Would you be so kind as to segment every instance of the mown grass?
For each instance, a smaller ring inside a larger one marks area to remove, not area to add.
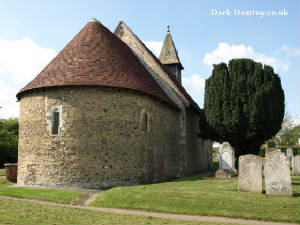
[[[29,225],[72,225],[111,225],[133,225],[131,224],[140,225],[165,225],[169,224],[176,225],[205,225],[203,224],[212,225],[225,225],[225,223],[199,222],[177,220],[161,219],[150,217],[127,215],[104,213],[87,210],[45,205],[14,200],[0,199],[0,224]]]
[[[65,203],[74,203],[78,201],[79,199],[83,194],[83,193],[77,191],[65,190],[42,189],[35,188],[15,187],[10,187],[7,185],[12,184],[4,178],[0,178],[0,195],[15,197],[22,198],[36,199],[41,200],[54,202]]]
[[[5,176],[5,169],[0,169],[0,176]]]
[[[114,207],[118,208],[139,209],[143,210],[176,213],[200,215],[221,216],[237,218],[252,219],[270,221],[299,222],[299,177],[292,179],[293,187],[293,197],[273,197],[262,194],[239,192],[237,190],[238,185],[237,178],[229,179],[203,179],[203,174],[168,182],[156,184],[113,188],[104,192],[101,192],[95,201],[91,205],[95,206]]]

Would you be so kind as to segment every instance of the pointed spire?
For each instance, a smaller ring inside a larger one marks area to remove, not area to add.
[[[182,70],[183,68],[179,59],[177,51],[174,43],[171,36],[170,31],[170,27],[168,24],[167,28],[167,32],[163,45],[162,49],[160,53],[159,60],[164,64],[179,64],[179,66],[180,66]]]

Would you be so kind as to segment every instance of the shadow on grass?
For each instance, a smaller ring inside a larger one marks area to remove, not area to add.
[[[299,183],[297,182],[292,182],[292,185],[298,185],[299,187]]]
[[[213,164],[213,170],[211,171],[202,172],[202,173],[190,176],[177,179],[171,180],[168,182],[175,182],[190,181],[194,181],[201,180],[205,179],[209,177],[214,177],[215,173],[219,166],[219,162],[218,161],[214,161]]]
[[[176,182],[189,181],[193,181],[202,180],[207,177],[211,176],[212,173],[215,174],[212,172],[205,172],[203,173],[187,177],[176,179],[168,181],[171,182]]]

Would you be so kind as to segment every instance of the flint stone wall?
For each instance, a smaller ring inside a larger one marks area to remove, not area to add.
[[[99,188],[123,185],[129,185],[166,180],[171,177],[178,177],[180,173],[178,165],[183,164],[178,142],[179,130],[178,123],[180,114],[179,110],[173,108],[150,96],[127,90],[97,87],[66,87],[35,91],[22,96],[20,103],[20,114],[18,183],[28,185],[77,186],[87,188]],[[61,107],[60,135],[50,135],[51,125],[51,107]],[[146,112],[149,117],[149,131],[141,131],[141,112]]]
[[[289,159],[286,157],[284,153],[276,151],[267,154],[264,163],[265,187],[266,185],[266,194],[273,195],[282,195],[291,196],[292,194],[290,171]]]
[[[168,97],[174,101],[181,110],[178,122],[180,131],[178,137],[180,153],[179,153],[184,160],[180,161],[180,164],[175,165],[180,168],[180,173],[183,175],[190,175],[197,172],[204,171],[208,169],[212,169],[213,164],[212,153],[212,142],[209,140],[203,140],[198,137],[199,129],[199,122],[200,118],[199,115],[186,106],[188,106],[187,100],[181,92],[157,63],[148,53],[145,49],[143,45],[140,44],[135,35],[130,32],[126,26],[122,25],[115,32],[116,35],[131,48],[134,53],[139,59],[144,66],[168,96]]]
[[[239,164],[238,185],[238,189],[239,191],[250,192],[255,192],[262,193],[262,157],[251,154],[247,154],[249,155],[244,155],[239,157]]]
[[[190,175],[204,171],[211,170],[213,166],[212,153],[212,142],[209,140],[204,140],[198,137],[199,129],[198,125],[200,120],[199,116],[190,109],[186,109],[186,141],[187,147],[186,157],[186,175]]]

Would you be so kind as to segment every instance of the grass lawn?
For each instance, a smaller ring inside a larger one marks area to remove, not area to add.
[[[229,179],[202,179],[203,174],[168,182],[148,185],[144,185],[124,187],[117,187],[100,193],[96,200],[91,204],[94,206],[99,206],[134,209],[139,209],[149,211],[154,211],[176,213],[200,215],[223,216],[237,218],[253,219],[271,221],[299,222],[299,177],[292,179],[293,187],[293,197],[271,197],[264,194],[246,193],[237,191],[238,183],[237,178]]]
[[[177,220],[161,219],[150,217],[127,215],[104,213],[80,209],[75,209],[56,206],[48,206],[35,203],[24,202],[15,200],[0,199],[0,224],[30,225],[43,225],[47,224],[52,225],[67,225],[71,224],[90,225],[114,225],[112,224],[121,225],[133,225],[131,224],[140,225],[165,225],[169,224],[176,225],[205,225],[203,224],[212,225],[225,225],[225,223],[194,222]]]
[[[0,176],[5,176],[5,169],[0,169]]]
[[[43,189],[32,188],[18,187],[7,187],[9,186],[7,185],[12,184],[4,178],[0,178],[0,195],[22,198],[36,199],[40,200],[56,202],[63,203],[68,203],[77,202],[79,198],[83,195],[83,193],[76,191],[63,190]]]

